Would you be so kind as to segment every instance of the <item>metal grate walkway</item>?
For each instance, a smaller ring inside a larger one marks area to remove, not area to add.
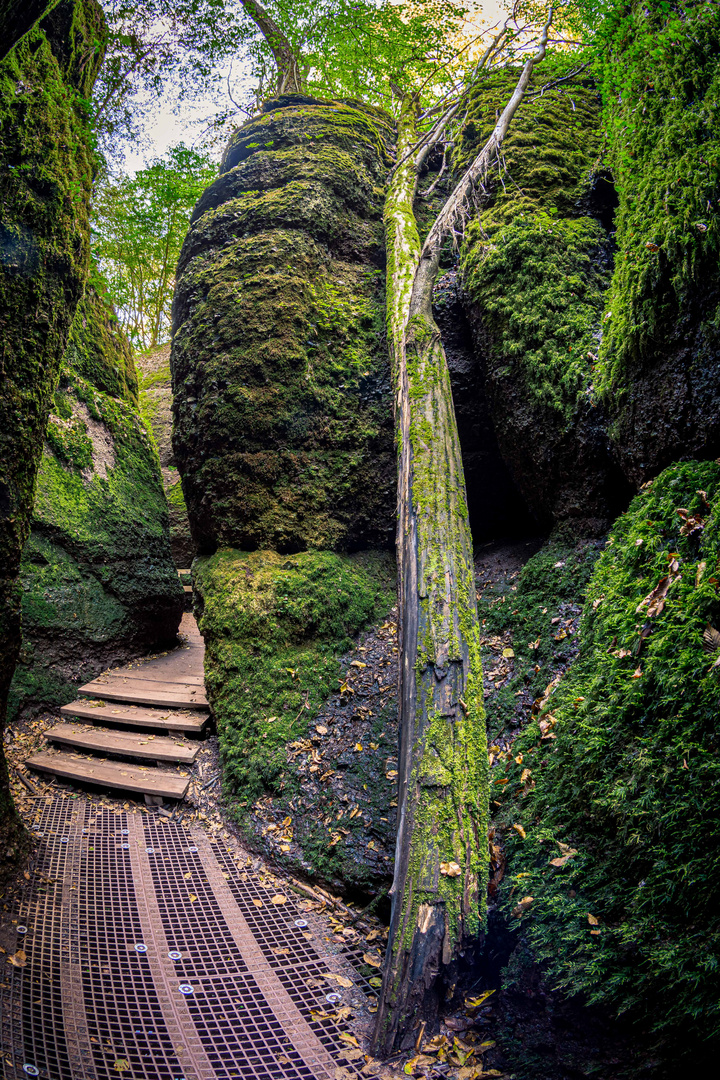
[[[322,938],[313,929],[313,919],[291,895],[247,872],[239,851],[195,828],[189,829],[140,812],[123,812],[79,798],[57,798],[43,804],[35,816],[39,870],[16,911],[4,914],[16,938],[13,951],[6,929],[5,944],[26,966],[3,965],[1,1038],[6,1080],[37,1076],[59,1080],[107,1080],[121,1076],[140,1080],[352,1080],[363,1060],[344,1034],[343,1007],[362,995],[360,975],[347,990],[333,976],[349,974],[336,954],[323,954]]]

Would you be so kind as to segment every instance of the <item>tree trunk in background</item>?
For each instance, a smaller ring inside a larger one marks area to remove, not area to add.
[[[20,599],[17,578],[22,548],[29,531],[35,480],[57,375],[75,311],[87,278],[89,251],[88,213],[93,161],[85,106],[77,98],[88,99],[103,56],[104,18],[96,0],[63,0],[33,29],[15,43],[2,61],[0,139],[0,202],[4,210],[0,231],[0,738],[5,721],[8,692],[20,647]],[[13,869],[25,833],[12,801],[5,758],[0,752],[0,876]],[[29,28],[25,19],[16,30],[21,35]]]
[[[257,0],[241,0],[244,9],[260,30],[271,49],[278,73],[277,95],[304,94],[305,87],[297,56],[284,33]]]
[[[487,756],[472,550],[461,455],[446,359],[431,307],[433,279],[419,287],[416,276],[421,250],[413,208],[417,182],[416,158],[407,152],[416,142],[415,103],[404,100],[399,124],[398,161],[409,155],[392,177],[385,213],[388,259],[388,326],[396,384],[396,426],[399,449],[398,518],[397,542],[400,626],[400,729],[398,827],[391,924],[373,1047],[380,1055],[413,1045],[416,1022],[433,1018],[438,1006],[438,975],[448,973],[465,943],[478,937],[481,902],[479,880],[484,880],[487,843]]]

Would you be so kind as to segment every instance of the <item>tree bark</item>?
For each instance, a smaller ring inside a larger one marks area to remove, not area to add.
[[[298,59],[287,37],[257,0],[242,0],[244,9],[261,31],[272,52],[278,72],[277,95],[304,93],[305,85]]]
[[[432,294],[444,241],[450,232],[460,231],[472,208],[472,193],[484,182],[531,77],[533,66],[544,57],[551,12],[537,51],[525,64],[517,86],[491,137],[452,193],[421,249],[413,210],[420,158],[409,151],[418,145],[414,101],[403,99],[398,127],[398,164],[391,177],[385,211],[387,250],[387,321],[396,391],[396,424],[399,460],[397,553],[399,582],[400,724],[398,823],[390,930],[372,1049],[381,1056],[412,1047],[419,1022],[435,1020],[441,994],[452,990],[460,954],[478,939],[485,907],[485,869],[487,860],[488,768],[479,637],[476,608],[472,540],[469,527],[463,467],[446,358],[432,310]]]

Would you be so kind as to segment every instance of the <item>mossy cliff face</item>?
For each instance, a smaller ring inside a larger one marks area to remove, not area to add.
[[[201,551],[212,552],[218,545],[296,551],[308,548],[336,550],[392,546],[395,472],[390,373],[384,342],[382,188],[389,164],[386,145],[392,134],[386,116],[345,104],[283,99],[239,130],[226,153],[220,177],[200,198],[180,259],[174,305],[172,363],[176,424],[173,439],[194,537]]]
[[[668,1076],[711,1059],[720,1044],[720,981],[717,971],[720,862],[720,813],[717,712],[720,687],[717,675],[720,635],[720,466],[715,462],[687,462],[671,466],[640,493],[616,523],[589,580],[579,627],[579,655],[565,675],[537,692],[532,718],[508,751],[493,754],[492,785],[496,795],[498,843],[503,844],[509,867],[499,887],[499,903],[507,922],[521,930],[522,947],[505,980],[511,998],[526,981],[530,956],[544,973],[544,996],[552,987],[640,1025],[630,1041],[639,1057],[597,1068],[597,1076],[643,1076],[641,1049],[654,1066],[646,1075]],[[543,1045],[526,1027],[520,1074],[544,1078],[578,1074],[542,1064]],[[562,631],[564,648],[578,627],[572,614],[542,631],[539,611],[529,631],[544,635],[537,657]],[[517,655],[525,654],[525,631],[517,618],[513,642]],[[552,587],[544,593],[546,624],[552,614]],[[523,896],[533,901],[517,907]]]
[[[130,350],[104,297],[100,280],[91,281],[78,308],[61,371],[38,474],[31,534],[23,552],[20,577],[22,597],[23,645],[10,693],[10,718],[71,700],[77,686],[108,666],[173,641],[182,612],[184,596],[170,552],[167,510],[156,447],[135,405],[137,381]]]
[[[599,366],[599,386],[613,416],[612,435],[625,470],[636,487],[682,456],[714,457],[720,450],[720,128],[717,117],[720,106],[720,8],[709,3],[648,4],[636,1],[615,5],[605,25],[602,70],[609,154],[619,195],[616,267],[608,301]]]
[[[395,600],[395,568],[392,554],[366,552],[348,555],[314,551],[285,556],[271,551],[245,552],[223,548],[211,557],[198,559],[193,566],[200,628],[206,643],[205,675],[209,699],[218,722],[224,793],[230,811],[244,827],[252,846],[263,846],[250,815],[258,796],[282,806],[294,818],[293,798],[301,791],[308,764],[297,753],[307,743],[307,736],[322,704],[343,686],[349,696],[348,675],[341,675],[340,659],[363,628],[385,616]],[[372,877],[353,844],[321,825],[317,817],[329,814],[328,822],[345,813],[348,794],[342,788],[342,771],[330,780],[339,765],[329,761],[314,770],[323,773],[317,812],[295,830],[293,853],[274,853],[291,869],[343,885],[368,886]],[[385,815],[394,790],[381,763],[389,748],[378,746],[377,768],[368,760],[365,789],[373,806],[373,793],[383,791],[377,810]],[[363,831],[362,817],[351,828]]]
[[[172,445],[172,407],[173,399],[170,368],[170,345],[166,344],[153,352],[135,358],[140,377],[140,402],[142,414],[151,427],[158,451],[170,522],[170,540],[173,557],[178,568],[189,568],[196,553],[196,549],[190,531],[190,526],[179,473],[175,461]]]
[[[76,374],[98,389],[113,397],[125,400],[131,404],[138,405],[138,379],[130,345],[121,330],[102,278],[96,266],[91,263],[90,273],[82,299],[77,307],[69,341],[63,360],[63,370],[66,377]]]
[[[86,107],[103,53],[104,19],[96,0],[66,0],[13,46],[0,65],[0,288],[0,334],[3,342],[0,363],[0,728],[4,721],[7,693],[20,645],[20,595],[16,580],[22,547],[28,533],[34,482],[58,370],[88,270],[89,231],[87,218],[92,166]],[[12,811],[6,791],[4,761],[0,766],[0,820],[12,821]],[[11,845],[1,845],[0,868],[11,855]]]
[[[503,148],[507,171],[493,189],[489,203],[467,229],[461,253],[461,275],[500,451],[517,485],[539,521],[545,526],[569,523],[576,532],[600,533],[616,513],[618,481],[608,451],[605,420],[592,388],[593,357],[597,354],[604,297],[610,278],[611,262],[607,227],[613,189],[596,172],[601,141],[599,93],[592,81],[579,77],[538,95],[539,87],[563,74],[563,61],[550,57],[537,72],[528,95],[515,117]],[[486,78],[472,99],[470,116],[456,154],[456,168],[467,164],[488,136],[517,79],[518,69],[510,68]]]

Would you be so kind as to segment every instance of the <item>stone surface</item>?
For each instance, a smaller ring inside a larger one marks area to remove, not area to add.
[[[142,413],[152,429],[158,451],[170,522],[170,540],[173,557],[177,568],[189,568],[196,553],[196,548],[192,537],[179,473],[176,464],[172,446],[172,407],[173,399],[170,368],[170,343],[154,351],[137,357],[136,364],[140,378],[140,399]]]
[[[10,49],[0,64],[0,301],[2,345],[0,368],[0,729],[4,723],[8,690],[20,647],[20,594],[16,581],[22,548],[28,533],[35,480],[52,394],[76,307],[88,272],[89,237],[88,210],[93,164],[86,110],[80,103],[89,99],[103,54],[106,29],[101,9],[96,0],[65,0],[20,39],[44,7],[35,2],[21,12],[16,4],[3,4],[4,50]],[[19,835],[8,792],[4,757],[0,761],[0,873],[15,854],[13,834]]]
[[[185,598],[170,551],[167,512],[156,449],[135,404],[137,381],[129,348],[96,277],[89,284],[74,322],[48,427],[38,476],[31,534],[23,553],[20,580],[22,593],[23,647],[10,694],[10,717],[73,700],[79,682],[85,682],[108,666],[174,641]]]
[[[387,144],[392,135],[388,118],[376,111],[339,103],[299,102],[283,98],[237,131],[225,156],[220,177],[200,198],[180,259],[174,307],[172,363],[176,421],[174,445],[195,540],[203,554],[228,544],[243,549],[268,548],[288,552],[313,548],[336,550],[393,546],[395,470],[390,373],[384,340],[382,189],[388,167]]]
[[[588,79],[576,78],[538,97],[529,96],[518,111],[503,148],[507,171],[502,185],[492,182],[490,199],[467,229],[461,253],[461,275],[480,373],[479,384],[487,400],[502,458],[541,528],[562,526],[577,534],[601,534],[629,498],[629,489],[611,455],[606,414],[593,388],[593,364],[597,354],[604,301],[613,265],[609,236],[614,192],[597,165],[602,134],[598,88]],[[508,98],[519,72],[511,68],[484,81],[473,99],[468,122],[456,152],[456,168],[467,164],[485,141],[495,121],[495,112]],[[536,76],[533,86],[563,74],[562,61],[550,60]]]

